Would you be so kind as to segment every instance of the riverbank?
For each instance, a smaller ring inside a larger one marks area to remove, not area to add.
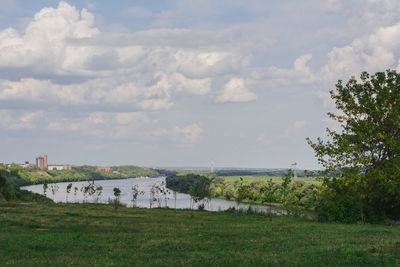
[[[6,178],[8,183],[23,186],[46,183],[69,182],[96,180],[127,179],[137,177],[155,177],[162,176],[163,170],[158,170],[140,167],[131,165],[127,166],[115,166],[111,167],[107,170],[100,169],[95,166],[75,166],[70,170],[57,170],[39,169],[33,166],[24,168],[17,165],[5,166],[7,165],[0,165],[0,173]]]
[[[318,188],[322,184],[318,179],[313,177],[291,178],[285,188],[282,187],[285,177],[255,176],[221,176],[213,177],[196,174],[181,174],[177,175],[171,175],[166,178],[166,187],[177,192],[189,193],[192,186],[201,186],[208,185],[202,190],[210,196],[217,199],[234,200],[237,198],[238,188],[242,185],[242,191],[239,202],[254,205],[265,205],[280,208],[284,202],[288,203],[288,199],[284,200],[282,194],[285,190],[285,199],[290,195],[290,206],[295,207],[299,211],[303,210],[309,212],[313,212],[320,202],[318,195]]]
[[[159,206],[163,207],[167,206],[171,208],[186,209],[192,208],[197,209],[197,205],[193,205],[190,195],[183,193],[178,193],[174,194],[172,190],[168,190],[167,194],[161,194],[159,190],[154,190],[153,196],[151,192],[156,187],[164,190],[165,177],[159,177],[155,178],[137,178],[109,180],[96,181],[93,188],[101,187],[102,191],[96,191],[90,196],[84,194],[84,187],[89,184],[86,182],[72,182],[70,193],[67,193],[67,186],[71,183],[67,182],[54,184],[57,189],[53,191],[53,184],[49,185],[46,195],[56,202],[76,202],[80,203],[85,202],[108,203],[108,199],[114,199],[114,186],[121,190],[120,202],[125,205],[132,206],[132,187],[137,185],[137,189],[140,193],[136,199],[136,206],[149,208],[150,206],[155,207]],[[206,210],[217,211],[229,209],[236,206],[236,202],[232,201],[212,198],[205,207]],[[253,205],[242,203],[240,207],[247,210],[250,205],[254,209],[266,212],[268,211],[276,213],[280,213],[280,208],[274,208],[270,209],[267,205]],[[43,185],[26,186],[21,188],[40,194],[44,194]]]
[[[230,212],[213,212],[165,209],[114,208],[110,205],[96,204],[14,203],[0,203],[0,265],[13,266],[71,265],[75,266],[100,265],[172,266],[215,265],[225,266],[262,265],[341,266],[345,265],[396,266],[400,265],[400,227],[389,227],[381,225],[362,225],[324,224],[287,217],[272,217],[271,222],[268,217],[253,215],[243,215]]]

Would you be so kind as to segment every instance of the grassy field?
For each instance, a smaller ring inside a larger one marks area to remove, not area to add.
[[[283,181],[283,177],[269,176],[219,176],[219,177],[224,179],[225,181],[233,183],[240,180],[242,177],[244,181],[249,183],[254,182],[266,182],[270,180],[272,178],[273,182],[280,183]],[[302,178],[292,178],[292,181],[300,180],[305,182],[306,183],[311,183],[318,184],[322,183],[318,181],[315,178],[311,177],[306,177]]]
[[[266,266],[270,265],[303,266],[341,266],[345,265],[364,266],[400,266],[400,227],[392,227],[380,225],[360,225],[322,224],[300,219],[273,217],[271,222],[268,218],[258,215],[246,215],[233,213],[160,209],[144,209],[122,208],[115,210],[112,206],[98,204],[0,203],[0,266],[93,266],[97,265],[116,266],[134,265],[139,266],[203,266],[208,265],[231,266]]]

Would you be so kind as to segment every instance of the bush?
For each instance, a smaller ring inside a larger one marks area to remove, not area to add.
[[[357,197],[358,193],[354,189],[354,188],[348,185],[341,180],[333,178],[326,182],[321,191],[322,203],[317,209],[317,215],[318,220],[324,222],[335,221],[347,223],[351,223],[362,220],[361,211],[362,211],[359,198]]]

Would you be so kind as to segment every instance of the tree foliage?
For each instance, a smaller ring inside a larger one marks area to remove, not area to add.
[[[239,182],[235,184],[235,191],[236,189],[235,196],[235,200],[237,208],[238,210],[240,204],[249,194],[251,189],[250,185],[244,183],[243,179],[241,176]]]
[[[400,75],[394,71],[389,70],[385,72],[379,72],[373,75],[363,72],[358,81],[353,76],[345,85],[340,79],[336,85],[336,90],[329,93],[334,101],[339,112],[336,114],[328,113],[329,117],[340,124],[340,130],[327,129],[327,133],[330,140],[324,141],[319,137],[315,143],[308,138],[308,142],[314,150],[319,162],[325,167],[327,171],[334,175],[334,179],[327,179],[324,188],[330,192],[330,199],[324,202],[330,205],[338,199],[343,192],[351,192],[351,196],[347,193],[345,202],[346,206],[341,208],[344,214],[355,214],[351,209],[359,206],[359,216],[361,220],[374,220],[386,218],[399,219],[400,215]],[[326,205],[323,210],[327,212]],[[349,201],[354,204],[349,206]]]
[[[211,180],[204,177],[201,179],[197,180],[194,184],[190,186],[189,193],[194,202],[198,204],[198,208],[202,210],[209,201],[211,197],[210,185],[211,181]]]

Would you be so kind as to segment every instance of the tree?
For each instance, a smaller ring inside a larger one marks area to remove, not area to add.
[[[0,173],[0,200],[4,198],[5,198],[5,192],[7,188],[6,182],[7,182],[5,177]]]
[[[59,189],[59,185],[56,183],[52,183],[50,186],[53,197],[53,202],[55,199],[55,195],[58,191]]]
[[[45,197],[47,192],[48,186],[48,185],[49,184],[45,183],[43,185],[43,194]]]
[[[121,194],[121,190],[117,187],[115,187],[113,188],[114,196],[118,199],[119,199]]]
[[[211,180],[205,177],[201,176],[200,175],[201,178],[194,183],[190,188],[189,191],[189,196],[190,194],[192,200],[198,205],[198,209],[200,210],[204,210],[204,209],[209,202],[209,201],[211,197],[210,186]]]
[[[271,204],[272,202],[276,202],[278,199],[277,192],[278,188],[271,178],[260,190],[262,193],[262,201],[263,203],[267,203],[270,206],[269,211],[270,213],[271,211]]]
[[[132,187],[132,207],[136,207],[137,205],[137,199],[139,195],[143,195],[145,192],[141,190],[139,190],[139,185],[137,184],[133,186]]]
[[[68,204],[68,198],[72,188],[72,183],[69,183],[66,188],[66,201]]]
[[[250,190],[251,189],[249,185],[244,183],[243,179],[241,176],[239,182],[235,184],[235,198],[236,206],[237,210],[239,210],[239,206],[241,202],[249,196]]]
[[[400,74],[388,69],[386,72],[379,72],[373,75],[363,72],[357,81],[353,76],[345,85],[340,79],[336,85],[336,90],[329,93],[334,101],[339,112],[338,114],[328,113],[329,117],[341,125],[340,131],[327,129],[327,133],[330,140],[324,141],[319,137],[316,142],[306,139],[313,149],[318,160],[333,177],[324,181],[325,189],[330,191],[329,197],[331,201],[335,201],[333,195],[339,197],[342,192],[350,192],[354,206],[358,206],[360,219],[374,220],[386,218],[399,219],[400,215],[400,85]],[[346,203],[352,202],[346,198]],[[347,205],[346,209],[352,208]]]
[[[299,205],[299,200],[296,196],[293,189],[289,186],[292,184],[292,178],[294,177],[294,173],[293,170],[289,169],[286,174],[283,178],[283,182],[280,186],[280,201],[282,204],[282,206],[286,212],[287,215],[300,216],[302,212],[302,208]]]
[[[95,197],[95,203],[96,203],[100,200],[102,193],[103,187],[99,185],[97,187],[96,185],[95,192],[97,192],[96,196]]]
[[[114,209],[116,209],[121,205],[120,198],[121,194],[121,190],[117,187],[114,187],[113,190],[115,199],[114,200],[110,200],[109,198],[109,203],[113,205],[114,207]]]

